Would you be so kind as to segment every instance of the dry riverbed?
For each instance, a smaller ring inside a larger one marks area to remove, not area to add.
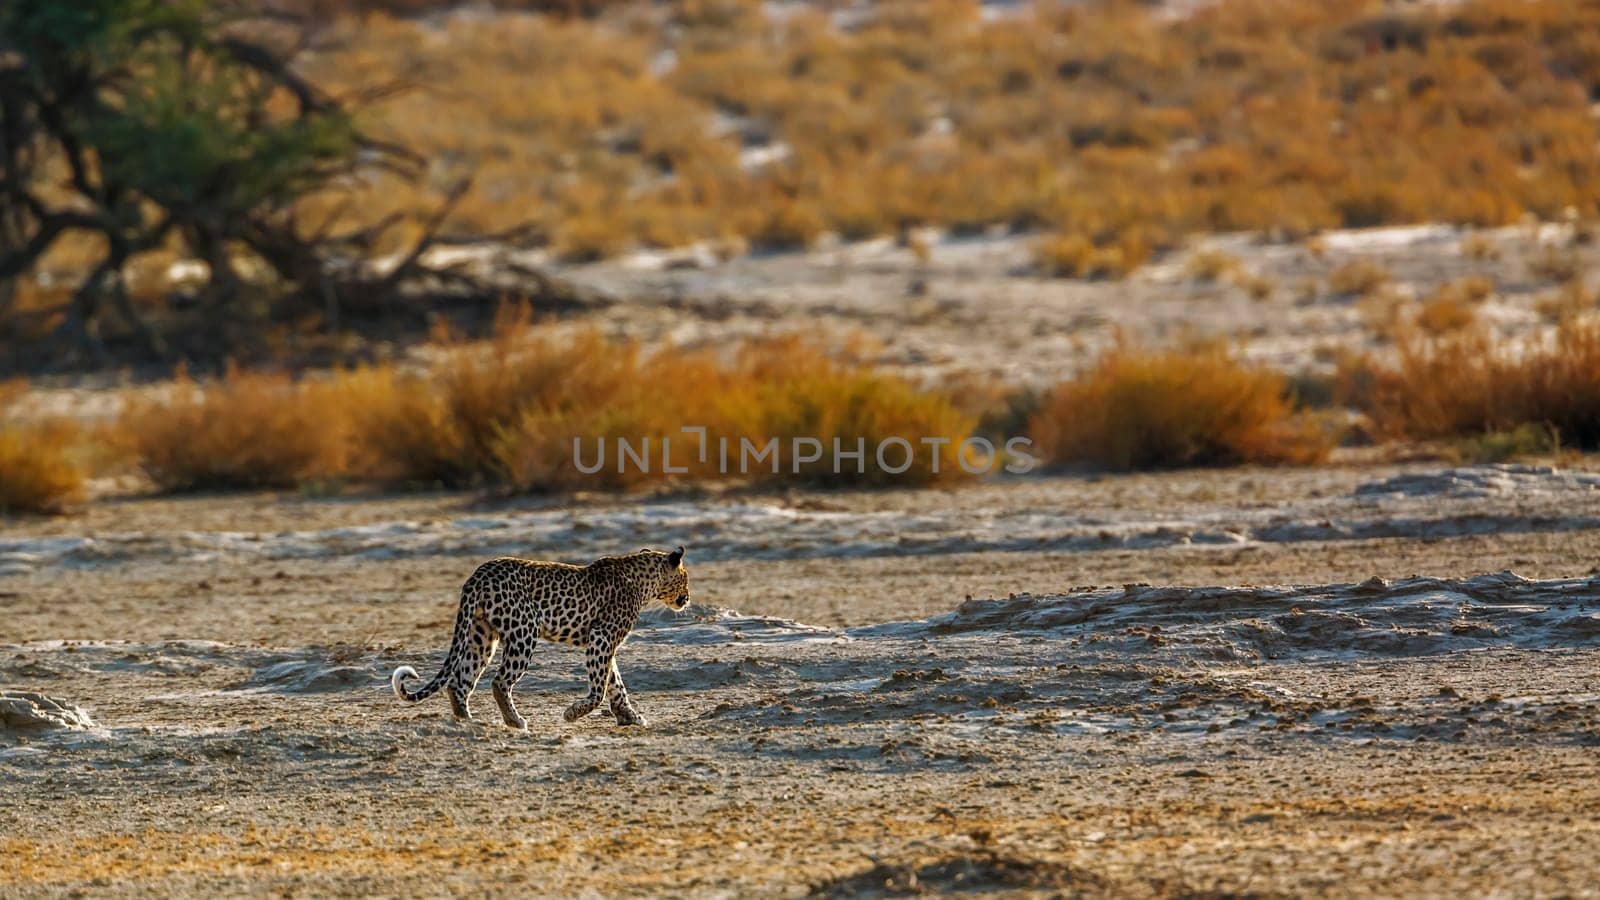
[[[752,495],[482,506],[458,496],[325,500],[261,497],[103,502],[76,518],[20,523],[0,534],[0,768],[7,799],[0,839],[0,894],[100,893],[430,895],[481,891],[564,895],[855,896],[974,888],[1046,895],[1591,893],[1600,837],[1600,539],[1600,478],[1579,468],[1409,466],[1008,480],[949,491]],[[561,559],[687,543],[696,604],[688,613],[650,612],[620,663],[649,728],[621,730],[601,714],[568,726],[559,712],[581,689],[577,655],[542,645],[518,695],[530,732],[503,730],[485,690],[474,699],[477,723],[454,723],[443,699],[404,707],[388,692],[388,672],[405,663],[431,674],[447,641],[455,589],[477,561],[499,553]]]

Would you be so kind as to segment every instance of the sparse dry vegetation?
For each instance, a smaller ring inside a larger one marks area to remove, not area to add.
[[[1055,462],[1082,462],[1121,470],[1143,468],[1244,463],[1305,464],[1323,460],[1332,445],[1332,434],[1318,420],[1296,412],[1288,381],[1282,374],[1241,363],[1220,346],[1156,352],[1123,345],[1110,351],[1078,377],[1057,387],[1030,422],[1029,431],[1045,458]]]
[[[19,513],[57,513],[84,499],[86,472],[81,460],[80,431],[68,421],[21,422],[9,415],[9,408],[21,395],[25,387],[21,382],[0,382],[0,515]]]
[[[975,419],[938,392],[927,391],[793,337],[752,342],[726,360],[710,353],[642,352],[631,343],[606,340],[594,332],[561,333],[528,325],[525,316],[503,319],[492,342],[465,344],[445,338],[419,371],[377,364],[300,382],[280,374],[231,371],[219,381],[201,386],[182,376],[164,396],[130,403],[119,428],[136,465],[162,490],[328,486],[347,481],[419,486],[499,487],[522,491],[628,488],[683,479],[785,480],[923,484],[967,477],[956,461],[955,445],[972,433]],[[872,449],[896,436],[918,449],[904,473],[897,454],[880,467]],[[783,450],[740,472],[741,437],[760,447],[777,438]],[[828,452],[818,461],[795,465],[789,442],[796,437],[816,438]],[[833,473],[831,449],[835,440],[848,452],[860,441],[869,449],[862,461]],[[593,465],[602,440],[608,454],[600,470],[586,475],[574,465],[574,439],[582,439],[582,461]],[[618,438],[650,454],[649,468],[618,459]],[[706,427],[709,454],[700,460],[698,436],[680,431],[685,425]],[[722,470],[718,450],[721,437],[730,440],[731,471]],[[948,440],[935,459],[922,438]],[[670,472],[663,466],[663,439],[673,446]]]
[[[1391,342],[1403,336],[1414,324],[1412,319],[1413,303],[1405,296],[1388,285],[1361,297],[1356,303],[1356,309],[1364,325],[1379,342]]]
[[[1573,248],[1546,244],[1540,248],[1539,252],[1528,264],[1529,275],[1537,280],[1560,283],[1568,283],[1582,276],[1583,270],[1582,262]]]
[[[349,417],[333,384],[295,380],[283,374],[246,372],[230,369],[222,379],[202,386],[181,373],[164,396],[131,400],[124,410],[117,431],[136,466],[162,491],[289,487],[339,477],[344,471]]]
[[[1364,297],[1387,286],[1391,280],[1391,274],[1381,265],[1370,260],[1358,259],[1339,266],[1330,273],[1328,279],[1328,288],[1333,294],[1348,297]]]
[[[502,317],[493,341],[466,343],[441,333],[421,366],[375,364],[298,379],[279,373],[236,370],[203,384],[185,376],[131,399],[105,435],[102,466],[135,468],[162,492],[274,488],[323,491],[349,484],[496,489],[517,491],[622,490],[667,483],[728,478],[751,483],[929,484],[972,477],[959,463],[958,446],[968,435],[987,434],[996,445],[1025,426],[1047,458],[1119,469],[1233,463],[1310,463],[1323,458],[1332,442],[1329,431],[1297,410],[1288,378],[1240,363],[1215,347],[1157,352],[1123,347],[1107,354],[1091,370],[1042,397],[991,382],[964,402],[876,370],[851,347],[830,351],[796,336],[755,340],[727,353],[667,350],[650,353],[591,331],[530,325],[524,313]],[[0,429],[8,459],[30,457],[33,468],[8,465],[7,476],[54,486],[37,496],[7,484],[9,508],[51,511],[77,497],[85,472],[76,464],[37,474],[82,454],[58,452],[79,438],[59,421],[28,430]],[[814,438],[822,458],[796,464],[794,438]],[[618,438],[651,457],[648,470],[619,458]],[[745,442],[756,453],[776,439],[779,453],[739,464]],[[834,445],[866,452],[833,471]],[[574,462],[597,463],[601,440],[608,446],[600,470],[584,474]],[[906,443],[880,461],[874,449],[896,437]],[[699,438],[682,427],[705,426],[707,454],[701,460]],[[672,441],[670,472],[662,464],[665,440]]]
[[[1487,276],[1475,275],[1458,279],[1441,286],[1436,293],[1437,297],[1454,297],[1473,304],[1482,304],[1494,296],[1496,289],[1495,281]]]
[[[1486,0],[1389,8],[1359,2],[1207,3],[1178,15],[1142,3],[1036,4],[995,14],[974,0],[876,3],[847,14],[826,3],[777,12],[755,2],[497,2],[488,10],[432,0],[286,0],[288,9],[312,17],[314,38],[297,71],[334,98],[379,97],[358,118],[374,139],[415,149],[419,178],[340,179],[340,191],[284,203],[285,220],[365,236],[354,253],[375,256],[414,246],[446,196],[452,197],[439,232],[456,239],[510,234],[567,262],[595,261],[639,247],[801,248],[830,231],[852,240],[930,225],[968,234],[991,228],[1037,232],[1036,268],[1059,277],[1118,278],[1195,233],[1241,229],[1279,238],[1307,238],[1326,228],[1435,221],[1492,226],[1526,219],[1573,221],[1575,242],[1600,212],[1600,170],[1589,103],[1600,87],[1600,11],[1561,0]],[[70,325],[74,290],[101,249],[62,240],[24,276],[0,323],[0,334],[22,343]],[[172,240],[129,249],[127,321],[151,321],[152,338],[172,320],[164,264],[185,249]],[[243,329],[276,340],[347,326],[367,297],[317,296],[267,328]],[[1533,264],[1539,276],[1568,281],[1575,261],[1566,247]],[[67,189],[69,168],[46,159],[38,168],[41,197]],[[134,338],[109,312],[98,312],[107,343],[126,347]],[[242,310],[283,285],[237,285]],[[1371,272],[1336,275],[1354,297],[1371,290]],[[1461,252],[1478,259],[1496,252],[1490,238],[1467,236]],[[256,281],[260,260],[232,259],[240,280]],[[1238,283],[1258,299],[1273,293],[1264,280]],[[210,247],[221,272],[232,250]],[[470,175],[470,192],[452,193]]]
[[[1535,303],[1535,309],[1545,321],[1558,325],[1578,320],[1595,312],[1596,308],[1596,299],[1581,280],[1575,279],[1565,283],[1554,291],[1538,298]]]
[[[1246,271],[1241,271],[1234,276],[1234,283],[1243,290],[1252,299],[1259,302],[1269,300],[1273,295],[1276,289],[1275,283],[1268,277]]]
[[[1600,174],[1589,102],[1600,90],[1600,11],[1556,0],[1485,0],[1399,9],[1359,3],[1214,3],[1175,17],[1135,3],[1038,4],[996,14],[975,2],[876,3],[845,16],[827,3],[782,12],[754,2],[570,3],[511,0],[466,13],[434,0],[296,0],[288,6],[317,20],[302,74],[342,98],[403,75],[417,89],[397,91],[361,114],[364,132],[417,149],[427,174],[414,183],[375,178],[342,207],[316,196],[285,204],[282,215],[351,229],[401,216],[360,248],[370,258],[415,244],[431,210],[470,172],[474,187],[451,204],[439,231],[454,238],[507,233],[566,262],[596,261],[636,248],[700,244],[726,252],[805,248],[831,232],[852,239],[895,233],[927,262],[922,227],[1029,232],[1036,271],[1061,278],[1119,278],[1198,233],[1240,229],[1297,241],[1318,261],[1341,243],[1316,237],[1323,229],[1439,220],[1478,226],[1564,220],[1573,233],[1526,260],[1528,275],[1560,286],[1534,306],[1572,343],[1595,311],[1580,252],[1600,211]],[[714,351],[650,353],[585,332],[556,333],[506,321],[489,343],[469,345],[441,333],[426,365],[370,364],[309,377],[235,370],[213,383],[181,378],[160,400],[132,404],[118,422],[118,445],[162,490],[337,485],[343,482],[559,490],[589,485],[626,489],[679,476],[610,471],[572,482],[570,437],[662,437],[687,421],[749,437],[962,434],[1010,412],[966,406],[804,343],[766,342]],[[1048,397],[1031,420],[1054,458],[1120,467],[1317,459],[1327,437],[1293,413],[1281,379],[1213,350],[1149,352],[1124,347]],[[1498,282],[1479,274],[1413,297],[1379,263],[1341,253],[1310,267],[1327,280],[1276,283],[1224,252],[1198,251],[1187,262],[1192,279],[1234,286],[1254,298],[1334,296],[1357,303],[1357,313],[1408,373],[1477,341],[1503,366],[1512,358],[1482,335]],[[58,327],[75,294],[69,282],[101,252],[63,241],[6,295],[0,333],[18,345]],[[157,284],[183,248],[170,241],[127,259],[127,300],[142,311],[166,302]],[[284,329],[324,327],[338,302],[265,329],[235,324],[268,348],[250,359],[270,359]],[[4,426],[8,446],[67,439],[40,427]],[[1474,261],[1499,257],[1493,237],[1469,233],[1459,251]],[[1398,397],[1380,362],[1366,361],[1369,388]],[[1514,431],[1522,420],[1509,414],[1474,427]],[[238,284],[240,311],[261,298]],[[402,313],[428,320],[424,302]],[[707,476],[697,459],[683,478]],[[43,181],[68,174],[44,164]]]
[[[1128,247],[1116,246],[1098,246],[1080,235],[1057,233],[1043,237],[1034,245],[1034,263],[1043,274],[1061,278],[1113,278],[1125,275],[1143,261],[1148,254],[1148,248],[1136,244]]]
[[[1367,358],[1346,359],[1340,366],[1341,400],[1366,412],[1379,436],[1392,438],[1455,439],[1498,433],[1511,434],[1525,427],[1549,429],[1562,446],[1586,449],[1600,448],[1600,327],[1591,321],[1565,323],[1547,341],[1524,348],[1509,347],[1479,329],[1437,338],[1418,335],[1399,343],[1396,362],[1387,363]]]
[[[1500,259],[1501,251],[1496,241],[1491,237],[1480,234],[1469,234],[1460,241],[1460,253],[1469,259],[1481,262]]]
[[[78,448],[77,431],[62,423],[0,426],[0,514],[17,513],[57,513],[84,499],[85,469],[75,458]]]
[[[385,103],[377,125],[453,167],[479,173],[479,189],[456,209],[456,230],[493,232],[533,216],[566,257],[592,259],[631,244],[672,245],[742,234],[753,246],[800,247],[826,229],[857,238],[922,223],[969,231],[993,225],[1045,229],[1058,235],[1040,246],[1040,266],[1059,275],[1119,275],[1186,234],[1216,229],[1308,235],[1320,228],[1431,221],[1498,226],[1528,214],[1552,220],[1569,207],[1592,217],[1600,184],[1587,96],[1600,81],[1600,13],[1556,0],[1476,2],[1391,11],[1362,3],[1214,4],[1175,18],[1133,4],[1043,5],[985,18],[977,2],[878,3],[863,17],[835,17],[822,5],[772,17],[757,3],[608,4],[597,18],[461,16],[430,25],[380,14],[337,21],[313,72],[335,86],[355,87],[404,73],[431,86]],[[366,207],[375,217],[414,201],[402,191],[375,192]]]
[[[1190,276],[1200,281],[1213,282],[1235,277],[1242,272],[1242,264],[1237,256],[1213,249],[1195,253],[1188,262],[1187,269]]]
[[[1519,425],[1508,431],[1492,431],[1484,434],[1471,436],[1457,441],[1452,448],[1456,457],[1466,462],[1479,463],[1500,463],[1518,459],[1559,454],[1562,450],[1559,433],[1550,426],[1530,424]]]
[[[1459,296],[1446,293],[1430,298],[1422,303],[1416,313],[1415,324],[1426,334],[1437,336],[1463,331],[1475,324],[1477,320],[1477,311],[1471,302]]]

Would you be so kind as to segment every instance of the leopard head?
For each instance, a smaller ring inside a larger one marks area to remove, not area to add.
[[[687,569],[684,564],[685,549],[681,545],[669,554],[651,550],[651,556],[658,560],[660,569],[655,582],[656,588],[653,593],[654,598],[673,610],[683,610],[688,604],[690,599]]]

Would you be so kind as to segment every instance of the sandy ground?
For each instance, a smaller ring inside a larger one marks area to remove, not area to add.
[[[1312,894],[1595,895],[1594,860],[1600,849],[1600,553],[1600,478],[1572,468],[1405,466],[1008,480],[947,491],[750,495],[483,506],[457,495],[345,500],[264,497],[110,501],[69,519],[15,523],[0,535],[0,895],[98,894],[863,896],[972,889],[1041,895]],[[404,663],[430,674],[444,650],[456,589],[478,560],[500,553],[561,559],[687,543],[696,604],[689,614],[649,613],[620,662],[648,729],[621,729],[601,714],[568,726],[559,712],[581,689],[578,655],[545,645],[517,694],[529,733],[499,727],[486,689],[473,699],[477,722],[454,723],[442,699],[404,707],[388,691],[387,672]]]

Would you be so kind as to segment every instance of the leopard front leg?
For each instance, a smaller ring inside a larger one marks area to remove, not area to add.
[[[613,655],[607,673],[607,695],[610,711],[615,718],[619,726],[637,726],[644,727],[648,725],[647,720],[632,706]]]
[[[566,722],[573,722],[589,714],[604,701],[608,678],[608,672],[618,643],[604,632],[597,630],[590,634],[586,648],[585,669],[589,684],[589,692],[584,698],[570,705],[563,714]]]

